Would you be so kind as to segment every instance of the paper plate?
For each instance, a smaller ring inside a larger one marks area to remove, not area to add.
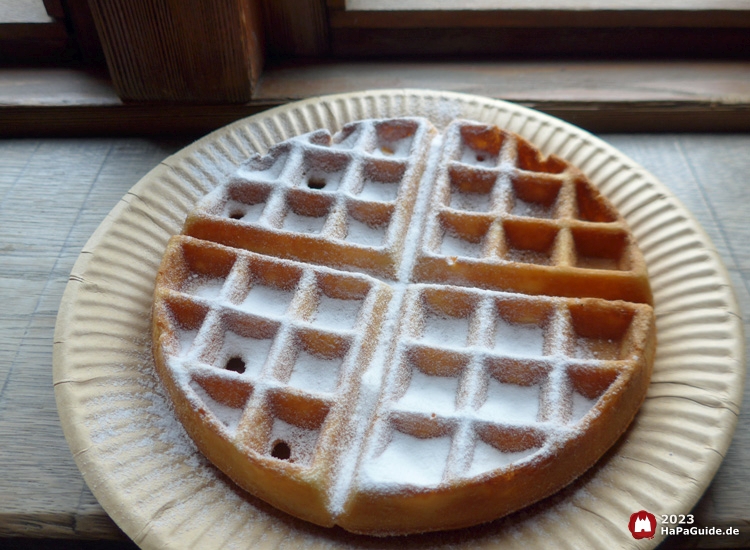
[[[113,520],[142,548],[488,548],[525,548],[553,543],[560,549],[654,547],[664,537],[636,541],[627,529],[631,514],[644,509],[656,515],[688,513],[711,481],[730,442],[738,416],[744,380],[744,342],[739,312],[725,268],[701,227],[661,183],[617,150],[578,128],[538,112],[501,101],[467,95],[421,90],[382,90],[316,98],[273,109],[218,130],[162,162],[132,188],[106,218],[83,249],[70,277],[57,318],[54,349],[54,378],[57,403],[66,438],[89,487]],[[523,135],[547,154],[556,153],[580,167],[624,215],[637,238],[648,265],[655,301],[659,343],[652,382],[643,406],[630,430],[592,470],[560,493],[524,511],[483,526],[451,532],[391,539],[375,539],[311,525],[290,517],[241,491],[202,457],[171,412],[155,373],[151,353],[150,313],[155,275],[169,236],[178,233],[190,208],[252,152],[264,152],[276,142],[322,127],[335,131],[351,120],[409,115],[428,117],[438,128],[459,117],[491,123]]]

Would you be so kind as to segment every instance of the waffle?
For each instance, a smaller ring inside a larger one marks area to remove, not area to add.
[[[627,428],[645,396],[656,346],[651,296],[644,261],[623,219],[580,171],[553,155],[547,158],[522,138],[492,126],[457,120],[440,133],[426,120],[413,118],[352,122],[334,136],[323,130],[293,138],[249,160],[194,208],[181,234],[170,239],[157,279],[153,313],[155,363],[179,418],[202,452],[241,487],[280,509],[314,523],[372,535],[406,534],[464,527],[496,519],[554,493],[591,467]]]

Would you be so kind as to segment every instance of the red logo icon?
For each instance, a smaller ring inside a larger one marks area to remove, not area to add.
[[[628,528],[635,539],[653,538],[657,527],[656,518],[654,515],[644,510],[632,514],[629,521]]]

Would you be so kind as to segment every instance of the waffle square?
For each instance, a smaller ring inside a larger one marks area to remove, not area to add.
[[[554,156],[546,159],[526,141],[496,127],[457,121],[448,127],[438,172],[415,271],[415,279],[517,291],[526,293],[579,297],[587,296],[650,303],[652,299],[644,260],[622,217],[578,169]]]
[[[186,220],[185,233],[195,237],[275,256],[328,265],[359,269],[384,277],[394,278],[402,258],[403,249],[430,143],[436,132],[427,120],[420,119],[400,119],[350,125],[333,138],[324,130],[290,140],[275,148],[265,157],[252,159],[243,165],[232,180],[209,195]]]

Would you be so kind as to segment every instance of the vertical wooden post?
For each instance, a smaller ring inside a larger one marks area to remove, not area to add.
[[[261,73],[263,61],[262,15],[259,0],[88,0],[115,88],[124,101],[186,102],[201,103],[242,103],[250,100],[253,87]]]
[[[103,67],[105,63],[105,57],[92,14],[89,6],[87,0],[66,0],[63,8],[63,12],[68,21],[69,26],[72,30],[82,61],[90,66]],[[45,7],[50,2],[54,0],[45,0]],[[50,13],[48,6],[48,13]]]
[[[325,0],[262,0],[265,18],[266,37],[269,54],[276,57],[297,57],[322,56],[327,54],[329,50],[329,36],[327,8]]]

